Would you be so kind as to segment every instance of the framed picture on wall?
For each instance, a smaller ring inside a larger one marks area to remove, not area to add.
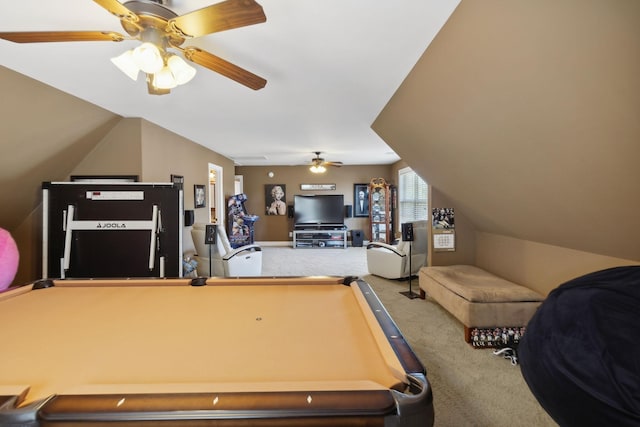
[[[285,184],[280,184],[270,185],[268,183],[265,187],[266,215],[287,215],[286,196],[286,188]]]
[[[171,183],[176,184],[176,187],[182,189],[183,189],[184,185],[184,177],[180,175],[177,175],[171,174]]]
[[[200,185],[196,184],[195,186],[194,184],[194,207],[197,208],[201,208],[205,207],[206,203],[206,200],[205,185]]]
[[[369,217],[369,188],[368,184],[354,184],[354,207],[353,209],[355,217]]]

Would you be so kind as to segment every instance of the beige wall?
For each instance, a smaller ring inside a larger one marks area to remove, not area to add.
[[[223,169],[223,194],[225,200],[234,193],[234,162],[223,156],[189,140],[151,123],[143,120],[142,157],[143,155],[142,168],[144,181],[153,182],[169,182],[171,174],[184,176],[184,199],[185,209],[194,209],[194,185],[198,184],[207,186],[209,181],[208,172],[209,164],[215,164]],[[210,223],[208,207],[195,209],[195,221],[201,223]]]
[[[70,172],[120,120],[119,116],[15,72],[0,66],[0,81],[2,85],[2,99],[0,103],[0,184],[0,226],[13,233],[39,203],[41,182],[63,180]]]
[[[69,175],[137,175],[142,181],[142,152],[141,148],[142,132],[140,119],[122,119],[107,135],[103,137],[99,144],[74,167]]]
[[[236,168],[236,174],[244,177],[244,193],[249,197],[245,205],[249,213],[261,216],[255,224],[255,241],[287,241],[292,240],[289,236],[289,232],[293,230],[293,219],[283,216],[266,216],[265,185],[282,184],[286,185],[286,201],[288,205],[293,205],[293,196],[297,194],[344,194],[345,204],[353,204],[354,183],[368,183],[373,177],[382,177],[392,183],[396,183],[389,165],[374,165],[370,166],[356,166],[330,167],[325,174],[317,175],[310,172],[308,166],[270,166],[266,167],[248,166]],[[365,239],[369,238],[367,218],[345,218],[345,223],[349,229],[362,229],[365,233]],[[300,184],[326,184],[336,184],[336,191],[300,191]],[[270,171],[274,173],[273,179],[267,175]]]
[[[42,213],[39,206],[26,216],[18,227],[11,231],[13,237],[17,244],[20,258],[17,272],[12,285],[23,284],[41,278],[42,264]],[[41,200],[40,195],[37,200]]]
[[[640,169],[636,164],[640,154],[640,28],[640,2],[625,0],[586,2],[580,0],[520,2],[463,0],[371,126],[432,188],[432,202],[456,208],[457,253],[431,253],[432,265],[474,262],[545,292],[572,276],[614,265],[640,261],[640,221],[636,220],[640,209]],[[460,223],[465,216],[469,227]]]
[[[595,271],[618,266],[631,265],[639,265],[637,261],[628,260],[606,256],[523,240],[495,234],[479,232],[476,237],[477,243],[477,265],[515,282],[520,283],[545,295],[564,282],[576,277]]]
[[[462,208],[480,231],[615,257],[640,260],[640,222],[636,218],[640,208],[640,169],[635,162],[640,156],[640,66],[640,2],[625,0],[586,2],[580,0],[519,2],[463,0],[378,117],[371,127],[411,166]]]

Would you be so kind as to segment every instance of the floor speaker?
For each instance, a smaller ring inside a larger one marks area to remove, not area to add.
[[[412,291],[412,255],[411,251],[412,251],[411,243],[409,243],[409,259],[408,257],[409,265],[409,291],[399,292],[404,295],[410,299],[415,299],[420,296]],[[413,223],[402,223],[401,226],[402,241],[411,242],[414,240],[414,236]]]
[[[294,206],[292,205],[288,205],[287,210],[288,214],[288,218],[294,218]]]
[[[363,245],[364,238],[364,234],[362,230],[351,230],[352,246],[355,247],[362,247]]]
[[[208,224],[204,227],[206,227],[205,236],[205,244],[210,245],[215,245],[216,243],[216,227],[217,226]]]
[[[413,231],[413,223],[403,223],[402,225],[401,223],[402,235],[402,240],[405,241],[412,241],[414,240]]]

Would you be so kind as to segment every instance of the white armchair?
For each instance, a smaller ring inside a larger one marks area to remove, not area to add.
[[[191,233],[195,248],[196,254],[193,258],[198,262],[197,271],[199,276],[240,277],[260,276],[262,271],[262,251],[260,246],[256,244],[250,244],[236,248],[232,248],[225,230],[222,226],[216,225],[216,245],[211,245],[205,244],[206,224],[194,224]],[[211,251],[211,263],[209,257]],[[211,265],[211,273],[209,270]]]
[[[414,240],[410,242],[401,240],[397,245],[391,245],[379,242],[372,242],[367,245],[366,252],[367,264],[369,273],[389,279],[397,279],[406,278],[417,274],[421,267],[426,264],[428,245],[428,239],[427,232],[428,222],[427,220],[413,222],[413,234]],[[411,262],[409,262],[409,255],[411,252]]]

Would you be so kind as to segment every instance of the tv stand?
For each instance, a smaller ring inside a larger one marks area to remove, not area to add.
[[[293,232],[293,248],[347,248],[347,230],[345,225],[318,225],[316,226],[305,226],[303,229],[296,226]]]
[[[294,226],[294,230],[302,231],[309,230],[345,230],[347,229],[346,225],[342,224],[297,224]]]

